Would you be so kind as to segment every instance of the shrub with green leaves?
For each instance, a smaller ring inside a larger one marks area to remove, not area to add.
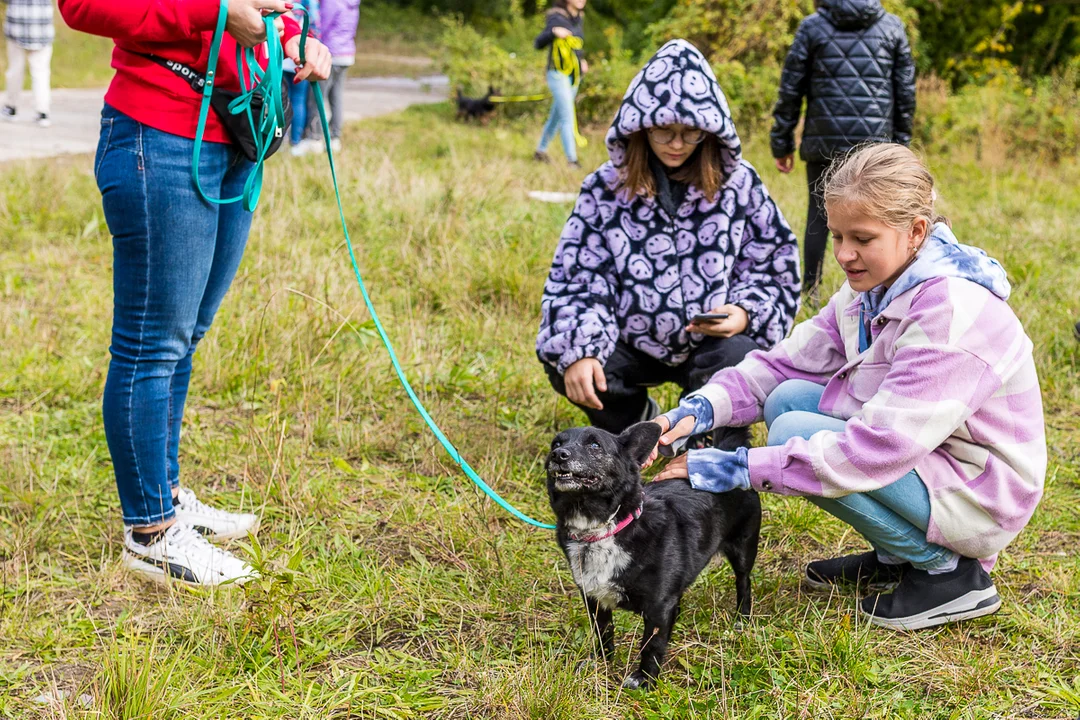
[[[982,85],[970,85],[951,95],[943,82],[927,79],[920,82],[919,109],[916,115],[916,137],[924,146],[942,150],[956,146],[973,146],[979,158],[985,153],[1003,154],[1007,159],[1022,156],[1037,157],[1045,161],[1057,162],[1080,153],[1080,61],[1075,61],[1063,69],[1033,82],[1025,82],[1013,68],[1005,68]]]
[[[547,91],[544,79],[544,64],[539,54],[523,57],[500,46],[492,37],[480,34],[473,26],[465,23],[460,16],[447,16],[442,18],[443,32],[441,37],[442,63],[443,70],[449,79],[452,92],[459,89],[466,95],[476,97],[484,94],[490,85],[502,95],[534,94]],[[512,114],[532,111],[532,104],[506,104],[503,109]]]

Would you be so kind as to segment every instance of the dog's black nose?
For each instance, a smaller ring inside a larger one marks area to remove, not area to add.
[[[569,460],[571,456],[570,450],[566,448],[558,448],[554,450],[553,454],[556,459],[563,461]]]

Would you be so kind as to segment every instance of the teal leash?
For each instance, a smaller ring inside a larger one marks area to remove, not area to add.
[[[272,13],[264,17],[267,34],[268,63],[266,71],[261,68],[253,48],[241,48],[238,44],[236,49],[237,71],[241,85],[241,93],[228,104],[229,112],[233,114],[245,114],[258,151],[257,158],[240,195],[232,198],[211,198],[204,192],[199,176],[199,162],[206,122],[211,106],[211,97],[216,79],[216,71],[221,43],[227,22],[227,0],[221,0],[217,22],[210,51],[193,152],[193,179],[199,195],[210,204],[227,204],[241,202],[247,211],[253,212],[261,194],[265,159],[273,140],[285,131],[284,106],[282,96],[282,80],[284,52],[273,21],[281,14]],[[270,108],[256,121],[252,114],[251,104],[256,95],[261,95],[264,101],[264,108]]]
[[[266,16],[269,63],[266,71],[261,70],[252,49],[237,52],[238,68],[242,68],[241,59],[246,61],[248,69],[246,79],[241,69],[242,83],[247,90],[229,104],[233,113],[246,112],[255,134],[260,151],[259,158],[241,196],[228,199],[207,198],[199,184],[198,169],[199,152],[208,111],[219,50],[227,16],[227,0],[221,0],[218,22],[210,51],[207,75],[193,155],[193,177],[201,195],[210,202],[227,203],[242,201],[246,209],[253,211],[262,188],[262,172],[265,154],[276,131],[284,128],[283,105],[281,95],[281,66],[284,52],[273,21],[277,14]],[[555,525],[538,521],[520,511],[504,499],[476,473],[438,426],[416,394],[408,380],[376,311],[362,277],[348,230],[339,189],[323,97],[318,82],[311,82],[321,125],[341,223],[355,277],[367,309],[386,349],[397,377],[412,403],[443,448],[477,487],[502,508],[523,522],[544,529],[555,529]],[[263,94],[265,107],[271,108],[256,126],[250,110],[250,99],[257,91]],[[309,26],[309,19],[305,13],[299,51],[301,67],[305,60],[305,49]]]

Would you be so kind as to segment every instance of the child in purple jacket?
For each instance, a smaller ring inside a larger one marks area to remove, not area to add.
[[[797,326],[790,337],[769,352],[754,352],[737,366],[722,371],[658,421],[665,432],[659,446],[669,450],[679,438],[714,427],[741,426],[764,420],[768,429],[768,447],[734,451],[692,450],[672,461],[656,479],[687,477],[693,487],[714,492],[747,489],[804,497],[855,528],[874,547],[871,552],[808,564],[804,582],[818,588],[861,584],[896,585],[892,594],[871,593],[860,605],[871,623],[894,629],[917,629],[994,613],[1002,604],[989,574],[999,552],[1026,526],[1042,495],[1047,459],[1043,412],[1031,341],[1006,301],[1011,290],[1003,268],[979,249],[959,244],[948,225],[935,215],[933,177],[906,146],[886,144],[864,147],[830,169],[823,189],[835,255],[848,281],[817,316]]]
[[[800,287],[797,240],[751,164],[746,160],[723,93],[704,55],[684,40],[666,43],[632,81],[606,138],[610,160],[585,178],[574,209],[563,230],[543,292],[541,325],[535,348],[555,389],[584,410],[593,425],[615,433],[659,413],[646,388],[675,381],[685,391],[700,388],[718,369],[738,363],[752,349],[772,347],[789,332],[796,312]],[[721,429],[711,438],[715,445],[732,449],[748,443],[745,428]],[[713,319],[700,318],[702,312],[724,315]]]
[[[332,148],[335,152],[341,149],[340,137],[344,118],[343,96],[347,70],[355,63],[356,45],[355,40],[358,28],[360,0],[322,0],[320,10],[320,40],[330,51],[332,58],[331,76],[326,80],[320,82],[320,88],[327,103]],[[313,100],[309,104],[309,121],[306,136],[320,144],[322,143],[322,128]]]

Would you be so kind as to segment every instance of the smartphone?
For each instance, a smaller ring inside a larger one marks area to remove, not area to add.
[[[693,323],[727,319],[729,317],[729,313],[700,313],[693,316],[692,321]]]

